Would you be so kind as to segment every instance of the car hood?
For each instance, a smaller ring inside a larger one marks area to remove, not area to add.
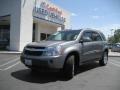
[[[41,41],[39,42],[33,42],[28,44],[27,46],[37,46],[40,47],[38,46],[46,47],[59,45],[67,41]]]

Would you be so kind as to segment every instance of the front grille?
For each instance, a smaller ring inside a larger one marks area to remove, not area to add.
[[[45,47],[33,46],[27,46],[26,48],[32,49],[30,48],[35,49],[45,49]]]
[[[25,50],[24,53],[26,55],[37,56],[41,56],[43,53],[43,51],[33,51]]]

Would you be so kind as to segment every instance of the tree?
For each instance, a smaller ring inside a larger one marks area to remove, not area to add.
[[[114,38],[115,42],[116,43],[120,42],[120,29],[116,29],[118,30],[115,30],[114,34]]]
[[[109,37],[108,40],[109,43],[116,43],[120,42],[120,29],[116,29],[113,36]]]

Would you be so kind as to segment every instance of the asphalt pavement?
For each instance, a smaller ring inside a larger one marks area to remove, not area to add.
[[[15,54],[0,54],[0,90],[120,90],[120,57],[109,57],[109,61],[107,65],[108,66],[99,66],[98,62],[86,64],[81,66],[80,67],[77,73],[73,79],[68,80],[62,77],[60,73],[50,72],[41,72],[31,73],[31,70],[26,67],[21,63],[19,59],[19,55]]]

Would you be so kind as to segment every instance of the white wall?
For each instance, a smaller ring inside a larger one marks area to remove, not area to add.
[[[19,44],[20,38],[19,39],[20,35],[20,13],[21,1],[19,0],[1,0],[0,3],[0,16],[10,15],[10,49],[13,50],[19,50],[20,44],[19,46],[20,42]]]
[[[21,16],[20,31],[20,45],[19,49],[20,51],[23,50],[24,46],[29,43],[32,42],[32,38],[33,28],[33,18],[32,14],[33,10],[33,0],[20,0],[22,1],[21,4]]]
[[[24,46],[28,43],[31,42],[32,42],[32,29],[33,21],[32,17],[33,19],[32,14],[33,4],[33,0],[1,0],[0,3],[0,16],[10,15],[10,49],[13,50],[22,51]]]

